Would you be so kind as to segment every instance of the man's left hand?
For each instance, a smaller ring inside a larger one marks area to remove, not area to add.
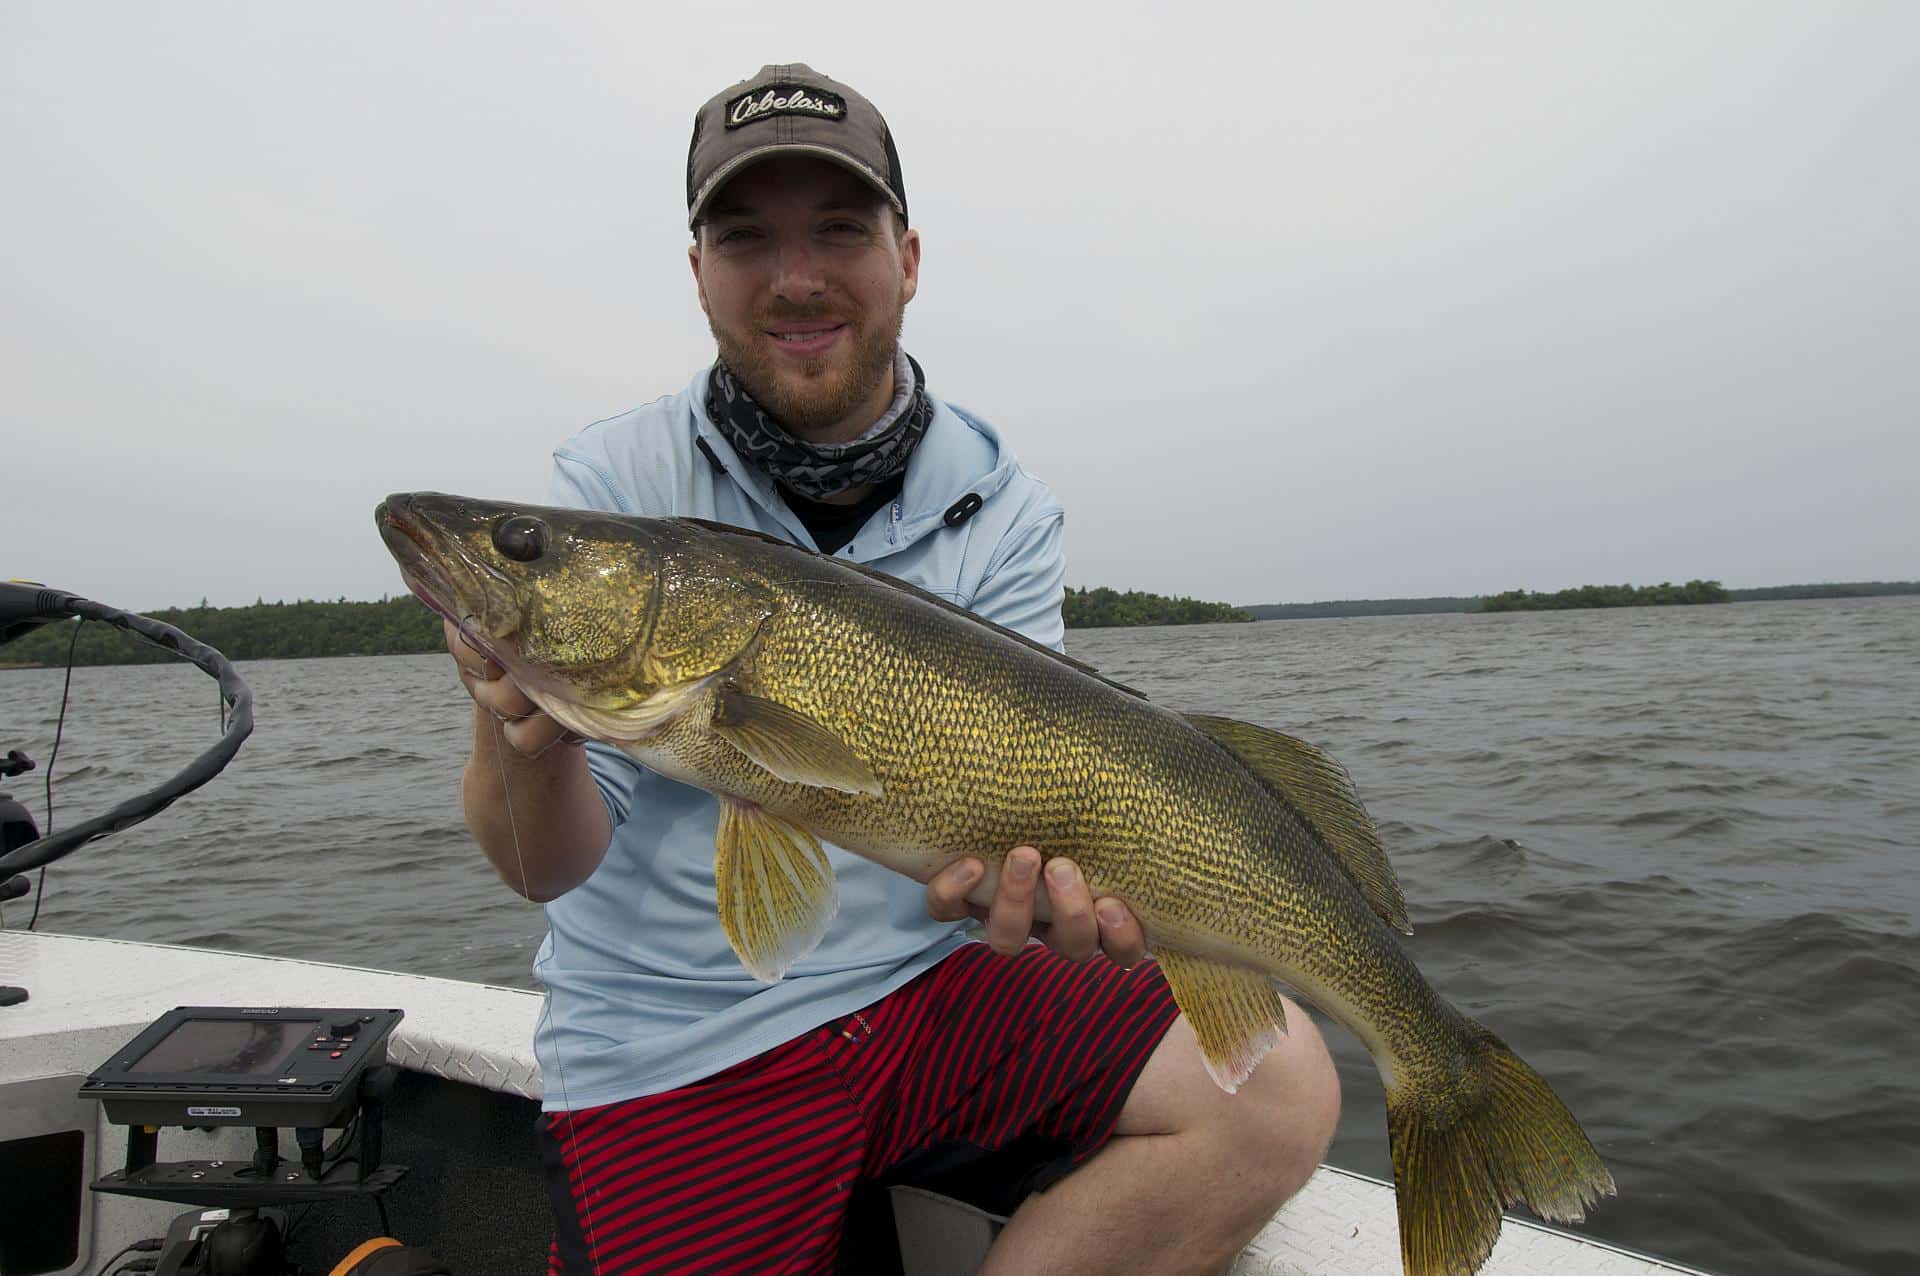
[[[1118,966],[1131,967],[1146,957],[1146,945],[1138,922],[1124,904],[1111,896],[1095,900],[1083,876],[1071,859],[1056,857],[1042,865],[1038,850],[1024,845],[1010,851],[1003,862],[992,903],[987,907],[970,904],[965,897],[980,881],[986,869],[980,860],[968,857],[949,865],[927,883],[928,912],[935,920],[956,921],[970,916],[985,923],[986,941],[997,952],[1008,956],[1018,953],[1030,935],[1041,939],[1054,951],[1074,962],[1085,961],[1101,950]],[[1052,922],[1035,924],[1035,900],[1045,890]]]

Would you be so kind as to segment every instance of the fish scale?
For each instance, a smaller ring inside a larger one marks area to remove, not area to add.
[[[1405,906],[1374,829],[1342,769],[1309,744],[1249,723],[1174,713],[1047,649],[879,573],[720,524],[497,504],[429,493],[389,497],[376,520],[411,589],[467,630],[556,721],[714,794],[723,805],[716,848],[717,919],[750,972],[776,979],[839,918],[822,839],[922,881],[964,854],[996,868],[1016,844],[1074,858],[1095,894],[1121,898],[1139,919],[1216,1082],[1234,1091],[1285,1031],[1276,978],[1361,1037],[1386,1087],[1404,1266],[1410,1276],[1468,1276],[1491,1253],[1503,1206],[1520,1201],[1544,1217],[1573,1222],[1614,1184],[1588,1139],[1545,1082],[1488,1030],[1447,1005],[1424,979],[1387,925],[1405,927]]]

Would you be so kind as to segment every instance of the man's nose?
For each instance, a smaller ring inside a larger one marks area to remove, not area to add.
[[[819,296],[826,288],[820,261],[810,245],[804,238],[781,243],[776,256],[775,293],[787,301],[800,302]]]

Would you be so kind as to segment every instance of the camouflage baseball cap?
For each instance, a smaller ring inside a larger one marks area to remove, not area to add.
[[[731,177],[753,162],[776,155],[813,155],[837,163],[870,183],[906,222],[907,207],[898,156],[889,129],[876,107],[862,95],[802,64],[774,64],[708,100],[697,114],[689,149],[687,179],[689,226],[697,225],[710,198]]]

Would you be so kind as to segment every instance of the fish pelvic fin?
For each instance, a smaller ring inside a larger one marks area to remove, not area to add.
[[[1616,1191],[1613,1178],[1577,1121],[1539,1075],[1490,1032],[1469,1020],[1466,1069],[1457,1087],[1436,1097],[1407,1084],[1387,1092],[1388,1120],[1405,1276],[1473,1276],[1490,1254],[1499,1233],[1503,1208],[1519,1201],[1538,1216],[1556,1222],[1580,1222],[1593,1202]]]
[[[752,761],[783,781],[855,794],[880,796],[884,787],[867,762],[858,756],[838,735],[805,714],[770,699],[751,694],[730,683],[718,689],[712,719],[713,730]]]
[[[1231,718],[1200,714],[1185,714],[1188,722],[1226,749],[1318,831],[1338,864],[1376,914],[1402,933],[1411,934],[1404,897],[1373,822],[1361,802],[1346,770],[1325,752],[1295,737]]]
[[[837,914],[837,878],[817,839],[809,832],[749,803],[722,797],[716,845],[715,872],[719,915],[727,940],[751,975],[764,982],[777,982],[792,964],[816,946]]]
[[[1207,1072],[1230,1095],[1246,1082],[1263,1056],[1279,1044],[1286,1031],[1285,1006],[1272,981],[1262,973],[1168,949],[1154,954],[1178,1004],[1198,1040]]]

